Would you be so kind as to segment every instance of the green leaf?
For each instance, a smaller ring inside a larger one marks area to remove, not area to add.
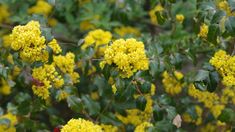
[[[171,3],[176,3],[176,0],[167,0]]]
[[[207,39],[208,41],[213,43],[216,44],[217,44],[217,38],[220,32],[219,25],[217,24],[213,24],[209,26],[209,30],[207,35]]]
[[[24,115],[26,115],[30,112],[31,108],[31,102],[27,100],[22,102],[18,105],[17,109],[19,114]]]
[[[235,9],[235,1],[233,0],[228,0],[228,3],[230,8],[233,13]]]
[[[159,107],[160,106],[155,105],[153,108],[153,116],[155,121],[159,121],[163,120],[165,111],[163,111],[165,110]]]
[[[53,37],[52,33],[51,28],[42,27],[41,30],[43,37],[44,35],[47,41],[51,41],[53,38]]]
[[[209,71],[203,70],[199,70],[195,78],[195,81],[202,81],[208,78],[209,76]]]
[[[219,82],[219,76],[217,72],[210,72],[208,82],[207,90],[210,92],[216,91],[214,90],[216,89]]]
[[[211,19],[211,24],[219,24],[221,19],[225,16],[226,16],[226,13],[224,11],[220,10],[216,12],[213,16],[212,21]]]
[[[235,122],[235,111],[230,108],[225,108],[219,116],[218,118],[220,121],[228,123]]]
[[[226,35],[235,36],[235,17],[229,17],[225,22],[225,28],[226,30],[224,34],[223,35],[224,37],[225,35],[228,36]]]
[[[84,106],[88,111],[90,115],[97,115],[100,111],[101,108],[98,102],[93,101],[89,96],[85,95],[84,94],[81,98],[84,104]]]
[[[81,111],[83,108],[82,102],[80,98],[79,98],[74,95],[70,96],[67,98],[68,107],[72,109],[73,111],[77,112],[81,112]]]
[[[175,107],[169,106],[166,108],[167,116],[167,118],[170,120],[172,120],[176,117],[177,113]]]
[[[147,101],[144,96],[139,96],[136,100],[136,107],[141,110],[144,111],[146,106]]]
[[[163,12],[158,11],[155,13],[157,17],[157,20],[158,24],[163,25],[165,23],[166,19],[166,15],[163,14]]]
[[[145,83],[141,85],[140,88],[141,92],[144,93],[149,93],[151,88],[151,84],[148,82],[143,82]]]
[[[171,97],[165,94],[163,94],[159,97],[158,101],[159,99],[160,104],[167,105],[173,105],[174,103],[174,102]]]
[[[50,65],[53,61],[53,51],[51,47],[49,46],[47,46],[46,49],[49,54],[48,62]]]
[[[102,114],[100,115],[100,119],[102,123],[109,124],[110,123],[115,125],[116,126],[120,126],[121,124],[118,119],[116,119],[115,115],[113,113],[109,113],[107,114]]]

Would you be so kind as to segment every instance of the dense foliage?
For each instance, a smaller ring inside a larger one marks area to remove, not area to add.
[[[235,11],[235,0],[229,0],[0,0],[0,128],[0,132],[30,131],[79,132],[129,132],[184,131],[223,132],[235,131]]]

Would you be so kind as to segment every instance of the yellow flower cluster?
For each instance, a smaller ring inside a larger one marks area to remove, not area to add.
[[[205,107],[209,108],[213,108],[212,107],[214,104],[215,103],[219,101],[219,98],[217,94],[208,92],[209,91],[201,91],[195,88],[195,87],[192,83],[189,87],[188,92],[189,95],[196,99],[198,99],[198,101],[204,103]]]
[[[225,104],[229,103],[230,99],[235,106],[235,87],[227,87],[223,89],[222,94],[220,100],[222,104]]]
[[[208,30],[208,24],[207,26],[204,22],[200,27],[200,31],[198,35],[199,37],[203,38],[207,38]]]
[[[225,11],[228,17],[229,16],[235,16],[235,14],[231,9],[227,1],[225,0],[223,0],[218,3],[218,8],[221,10]]]
[[[74,71],[75,65],[74,58],[75,60],[75,55],[73,53],[69,52],[64,56],[60,55],[58,56],[54,56],[54,59],[53,59],[56,66],[65,74],[69,74],[71,78],[72,82],[73,85],[73,83],[77,83],[79,82],[78,78],[79,80],[79,75],[78,73]]]
[[[222,111],[225,107],[223,104],[221,104],[219,96],[215,93],[211,93],[207,91],[201,91],[195,88],[195,87],[192,83],[189,87],[188,92],[188,94],[199,101],[199,102],[204,103],[205,107],[209,109],[210,109],[211,112],[214,117],[216,118],[220,115]]]
[[[11,42],[12,42],[10,34],[6,35],[5,35],[2,37],[3,41],[3,47],[7,48],[11,46]]]
[[[223,78],[222,83],[226,86],[231,87],[229,86],[234,86],[235,84],[235,66],[234,68],[235,61],[235,57],[233,57],[229,55],[227,55],[225,51],[221,50],[217,51],[214,55],[215,56],[210,59],[210,64],[213,65]]]
[[[15,126],[17,123],[18,122],[16,116],[11,113],[7,113],[7,114],[0,116],[0,120],[3,119],[8,119],[10,122],[9,126],[4,124],[0,124],[0,132],[16,132],[16,130]]]
[[[57,44],[57,40],[55,39],[52,40],[52,41],[48,43],[48,46],[52,48],[53,52],[56,54],[58,54],[62,52],[62,50],[58,43]]]
[[[175,71],[174,71],[173,75],[170,75],[166,70],[163,74],[163,78],[162,82],[165,90],[166,92],[167,93],[172,95],[176,95],[180,93],[181,93],[182,89],[184,84],[181,82],[183,78],[183,74],[181,72]]]
[[[5,5],[0,4],[0,13],[1,11],[0,18],[0,23],[5,22],[7,21],[9,16],[10,16],[10,14],[8,10],[8,7]]]
[[[157,20],[156,12],[160,12],[164,10],[164,8],[160,5],[162,4],[159,4],[157,5],[151,10],[149,12],[151,23],[156,25],[158,23]]]
[[[129,26],[125,26],[127,27],[123,26],[119,28],[115,28],[114,30],[119,36],[123,37],[127,35],[133,35],[137,37],[141,36],[140,35],[140,30],[136,28]]]
[[[95,29],[95,25],[90,22],[89,20],[84,20],[86,21],[82,21],[80,24],[80,28],[82,31],[91,30]]]
[[[40,14],[46,16],[48,16],[50,13],[52,9],[52,6],[50,4],[43,0],[37,0],[37,1],[36,5],[28,9],[28,13],[31,14]]]
[[[145,96],[147,101],[146,106],[144,111],[138,110],[140,109],[130,109],[126,110],[127,116],[125,117],[119,114],[116,114],[116,117],[125,124],[132,124],[136,126],[139,125],[144,122],[149,122],[151,120],[153,109],[152,104],[153,106],[153,101],[150,95],[147,95]]]
[[[21,58],[25,61],[33,62],[38,61],[42,61],[44,62],[48,60],[48,53],[46,50],[45,37],[41,35],[40,27],[39,22],[35,21],[30,21],[29,23],[24,26],[19,25],[19,26],[14,27],[14,28],[11,35],[11,48],[16,51],[19,51],[20,55]]]
[[[70,119],[67,124],[62,127],[61,132],[102,132],[102,128],[98,125],[97,125],[90,121],[84,119],[78,118],[80,119]]]
[[[148,122],[144,122],[142,123],[136,127],[134,132],[146,132],[146,130],[149,126],[150,127],[154,125]]]
[[[69,95],[66,91],[62,90],[60,90],[58,96],[58,101],[64,100],[67,99],[67,98]]]
[[[124,78],[128,78],[132,76],[133,74],[139,70],[148,70],[149,66],[149,61],[145,53],[144,44],[141,42],[136,40],[136,39],[130,38],[132,39],[126,39],[128,40],[121,39],[114,41],[112,45],[107,47],[105,51],[104,59],[100,64],[100,65],[102,69],[105,65],[106,64],[110,65],[115,64],[117,67],[120,73],[120,76]]]
[[[81,48],[84,50],[85,49],[91,46],[94,46],[96,50],[101,46],[102,46],[106,45],[105,46],[110,42],[112,38],[112,34],[110,32],[101,30],[102,29],[98,29],[96,30],[90,31],[86,37],[84,39],[84,43]]]
[[[111,125],[102,124],[100,125],[102,128],[103,132],[118,132],[118,127]]]
[[[216,104],[214,105],[210,108],[210,110],[211,112],[214,117],[216,118],[220,115],[222,111],[225,107],[225,106],[220,104]]]
[[[226,52],[222,50],[218,50],[210,60],[210,64],[214,66],[218,72],[219,72],[223,79],[222,78],[222,83],[227,87],[223,89],[221,97],[221,101],[223,104],[227,104],[230,99],[232,100],[233,104],[235,104],[235,70],[234,66],[235,62],[235,56],[231,56],[227,54],[226,53]]]
[[[64,80],[63,79],[56,70],[55,66],[53,64],[49,65],[45,64],[46,65],[36,68],[34,68],[33,71],[32,75],[33,79],[33,84],[32,88],[34,93],[35,94],[43,99],[48,99],[49,95],[49,87],[50,89],[53,85],[56,88],[60,88],[64,84]]]
[[[182,14],[177,14],[176,17],[176,21],[180,22],[178,23],[183,23],[184,19],[184,15]]]
[[[201,107],[197,105],[196,104],[195,109],[197,116],[197,118],[196,119],[192,119],[192,118],[189,113],[184,113],[183,116],[183,120],[188,123],[195,123],[196,125],[200,125],[202,122],[202,117],[203,111]]]
[[[11,88],[6,80],[2,78],[0,78],[0,93],[4,95],[9,95],[11,92]]]

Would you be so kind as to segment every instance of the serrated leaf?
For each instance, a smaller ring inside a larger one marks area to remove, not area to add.
[[[220,32],[219,25],[217,24],[213,24],[209,26],[209,30],[207,35],[207,39],[208,41],[213,43],[216,44],[217,44],[217,38]]]
[[[212,19],[211,22],[213,24],[219,24],[220,20],[225,16],[226,16],[226,13],[224,11],[220,10],[218,11],[214,14]]]
[[[146,106],[147,101],[144,96],[139,96],[136,100],[136,107],[141,110],[144,111]]]
[[[70,96],[67,98],[68,107],[72,109],[73,111],[77,112],[81,112],[81,111],[83,108],[82,102],[80,98],[79,98],[74,95]]]
[[[98,102],[93,101],[89,96],[85,95],[84,94],[81,98],[84,104],[84,107],[89,111],[87,112],[91,115],[97,115],[100,111],[101,108]]]

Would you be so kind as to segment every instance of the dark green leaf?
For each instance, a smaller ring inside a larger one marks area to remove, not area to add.
[[[144,111],[146,106],[147,101],[144,96],[139,96],[136,100],[136,107],[141,110]]]
[[[83,106],[80,98],[79,98],[74,95],[70,96],[67,98],[68,107],[70,107],[73,111],[77,112],[81,112],[81,111],[83,108]]]
[[[209,26],[209,30],[207,35],[207,39],[208,41],[213,43],[216,44],[217,44],[217,38],[220,32],[219,25],[217,24],[213,24]]]
[[[101,108],[100,107],[99,103],[96,102],[92,100],[89,96],[85,95],[84,94],[81,98],[84,103],[84,106],[88,111],[90,115],[97,115],[100,111]]]

